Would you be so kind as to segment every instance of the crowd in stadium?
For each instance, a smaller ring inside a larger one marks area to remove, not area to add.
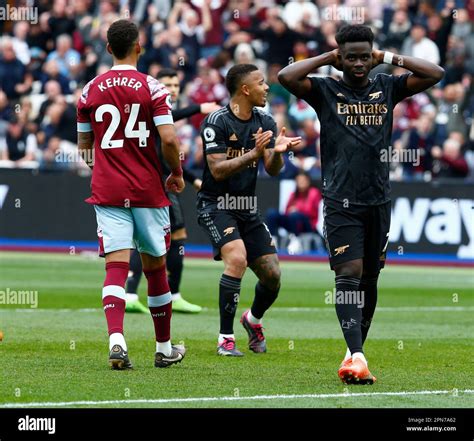
[[[284,65],[337,48],[335,33],[343,22],[369,24],[376,35],[376,48],[426,59],[444,67],[447,75],[434,89],[405,100],[396,107],[393,126],[392,180],[428,180],[442,178],[474,179],[474,4],[468,0],[316,0],[189,0],[118,0],[114,1],[72,0],[41,0],[32,2],[16,2],[37,8],[37,20],[1,22],[0,97],[0,166],[12,168],[38,168],[45,171],[72,169],[86,173],[88,169],[78,158],[76,141],[76,102],[85,83],[111,67],[112,57],[106,50],[106,30],[117,18],[128,18],[139,24],[143,52],[139,64],[139,70],[154,76],[164,67],[178,70],[182,91],[179,104],[212,102],[225,106],[229,98],[224,83],[225,73],[236,63],[253,63],[263,70],[271,90],[266,110],[272,113],[279,127],[287,126],[289,136],[302,136],[303,141],[287,159],[281,178],[294,178],[302,169],[315,179],[320,177],[319,144],[319,124],[316,113],[306,102],[294,98],[278,83],[277,74]],[[187,168],[199,171],[203,166],[202,144],[199,135],[199,127],[205,115],[197,115],[176,125]],[[372,71],[372,76],[379,72],[399,74],[404,70],[383,64]],[[341,76],[340,72],[331,67],[315,74]],[[410,152],[414,155],[403,156],[401,152]]]

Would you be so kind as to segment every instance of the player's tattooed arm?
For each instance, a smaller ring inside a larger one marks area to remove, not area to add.
[[[320,67],[327,65],[332,65],[337,69],[341,70],[340,56],[338,54],[338,49],[304,60],[293,63],[280,70],[278,74],[278,80],[284,87],[296,96],[299,97],[306,95],[311,91],[311,82],[307,75]]]
[[[402,67],[412,72],[412,73],[407,80],[407,89],[413,94],[421,92],[437,84],[444,76],[445,72],[443,68],[426,60],[414,57],[395,54],[391,57],[391,64]],[[373,55],[377,60],[379,64],[385,62],[385,51],[373,51]]]
[[[216,181],[220,181],[224,180],[248,167],[252,163],[259,159],[253,154],[253,150],[252,150],[240,156],[232,159],[227,159],[227,153],[219,153],[207,154],[206,158],[207,160],[210,171]]]
[[[275,149],[267,149],[264,154],[264,164],[266,172],[271,176],[277,176],[284,164],[284,162],[282,154],[275,151]]]
[[[284,162],[282,154],[290,150],[301,142],[301,137],[286,137],[286,127],[283,127],[275,141],[275,147],[272,149],[266,149],[264,155],[264,162],[265,168],[267,172],[270,176],[277,176],[284,164]]]
[[[273,136],[273,132],[269,130],[264,133],[260,127],[255,136],[255,147],[243,155],[231,159],[227,159],[227,153],[219,153],[207,154],[206,157],[210,171],[216,181],[222,181],[243,170],[254,162],[259,160],[263,155]]]
[[[81,157],[90,168],[93,169],[94,162],[93,159],[93,154],[94,134],[92,130],[87,132],[77,132],[78,146],[79,153]]]
[[[268,254],[259,257],[252,262],[249,266],[263,285],[268,288],[276,291],[280,286],[281,272],[278,259],[277,254]]]

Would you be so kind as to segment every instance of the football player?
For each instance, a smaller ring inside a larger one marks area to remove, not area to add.
[[[141,49],[136,25],[127,20],[118,20],[111,25],[107,33],[107,51],[113,55],[113,67],[107,72],[92,79],[84,88],[78,103],[77,115],[78,127],[78,147],[92,169],[91,196],[86,201],[95,207],[101,253],[105,258],[106,277],[102,291],[102,300],[107,322],[109,337],[109,364],[114,369],[127,369],[132,368],[124,335],[123,322],[125,311],[125,283],[129,271],[130,249],[137,248],[141,256],[144,272],[148,282],[148,305],[155,328],[156,350],[154,363],[156,367],[166,367],[181,361],[185,355],[185,346],[171,344],[170,330],[171,314],[171,296],[166,273],[165,256],[169,247],[170,237],[169,201],[164,189],[180,193],[184,187],[183,175],[179,155],[179,148],[171,111],[171,99],[168,90],[153,77],[138,72],[136,66]],[[158,157],[155,146],[156,134],[160,137],[164,157],[172,170],[164,186]]]
[[[199,223],[208,235],[213,247],[215,260],[224,260],[224,270],[219,283],[220,332],[218,337],[217,354],[225,356],[243,356],[236,346],[233,324],[240,296],[241,280],[248,265],[258,277],[252,307],[243,313],[241,322],[249,336],[249,349],[256,353],[266,352],[266,343],[262,326],[262,317],[277,298],[280,288],[280,267],[272,237],[257,210],[255,191],[259,160],[263,161],[265,169],[270,176],[277,176],[283,165],[283,153],[297,145],[301,139],[286,137],[284,127],[279,135],[273,117],[258,108],[265,106],[269,87],[266,83],[263,74],[256,66],[249,64],[239,64],[232,67],[226,75],[226,84],[231,98],[228,105],[210,114],[201,126],[205,163],[202,186],[198,194],[197,206]]]
[[[338,373],[342,381],[349,384],[372,384],[376,379],[369,371],[363,348],[373,317],[377,300],[377,283],[380,270],[384,267],[389,233],[391,209],[389,173],[390,161],[385,159],[391,143],[393,108],[403,99],[432,87],[443,78],[444,70],[439,66],[421,59],[373,49],[374,35],[369,27],[362,25],[346,25],[336,33],[337,49],[290,65],[281,70],[278,77],[281,84],[296,96],[308,102],[317,111],[321,126],[320,142],[325,222],[325,236],[331,268],[335,272],[336,312],[347,346],[347,351]],[[411,72],[398,76],[379,73],[371,80],[368,75],[372,69],[382,63],[403,67]],[[344,72],[341,80],[328,77],[307,76],[326,64]]]

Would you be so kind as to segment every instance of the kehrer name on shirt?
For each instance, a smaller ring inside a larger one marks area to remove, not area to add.
[[[98,84],[98,87],[100,90],[102,92],[112,87],[117,86],[124,86],[131,87],[136,90],[142,87],[142,83],[134,78],[124,77],[117,77],[113,78],[108,78],[104,81]]]

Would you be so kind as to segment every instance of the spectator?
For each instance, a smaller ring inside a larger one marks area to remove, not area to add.
[[[449,8],[444,8],[442,14],[443,15],[433,14],[428,18],[427,24],[428,28],[427,37],[436,43],[440,56],[440,64],[444,67],[446,60],[446,56],[448,39],[453,23],[453,11]]]
[[[289,116],[295,120],[299,124],[308,119],[317,120],[317,115],[313,108],[305,101],[301,99],[297,99],[289,108]]]
[[[337,27],[335,21],[323,21],[320,28],[316,30],[314,39],[315,38],[317,42],[317,50],[318,54],[319,54],[333,50],[337,47],[337,43],[335,37],[337,31]]]
[[[8,123],[12,117],[13,112],[9,104],[8,99],[5,93],[0,89],[0,138],[6,136],[7,126],[8,128]]]
[[[457,17],[453,25],[452,31],[452,35],[456,37],[461,40],[462,40],[472,35],[473,29],[473,25],[469,18],[468,11],[465,9],[458,9],[457,12]]]
[[[75,27],[80,33],[83,44],[90,44],[89,36],[92,25],[93,19],[94,19],[89,10],[90,4],[90,0],[74,0],[73,4],[74,12]]]
[[[461,143],[461,153],[474,169],[474,148],[455,135],[458,131],[466,138],[474,116],[474,39],[473,28],[474,6],[463,0],[261,0],[136,0],[132,1],[44,0],[38,2],[39,22],[35,24],[20,20],[4,28],[4,34],[11,31],[12,37],[3,37],[0,62],[0,136],[6,137],[8,123],[14,111],[27,133],[34,133],[41,150],[48,151],[41,167],[46,167],[48,157],[56,152],[62,153],[75,144],[76,131],[73,125],[72,93],[94,77],[110,68],[113,59],[106,49],[106,33],[111,23],[121,17],[129,17],[139,24],[139,36],[143,51],[138,64],[138,70],[154,76],[165,67],[175,67],[183,90],[182,101],[227,103],[227,92],[223,84],[228,69],[235,63],[254,63],[264,73],[270,87],[267,110],[272,112],[279,128],[285,126],[288,132],[303,134],[305,140],[298,150],[284,156],[285,165],[280,177],[293,179],[301,169],[310,171],[312,179],[319,176],[319,123],[312,108],[282,87],[275,74],[287,63],[313,56],[336,48],[335,34],[344,21],[355,22],[360,19],[374,29],[380,49],[417,55],[435,62],[445,63],[446,75],[440,86],[406,99],[395,108],[392,144],[398,150],[414,147],[427,154],[420,157],[420,166],[411,163],[391,164],[391,177],[403,179],[420,178],[441,164],[440,158],[430,165],[430,147],[443,146],[447,138]],[[186,148],[189,165],[198,168],[202,166],[202,147],[196,133],[203,116],[198,115],[178,126],[179,135]],[[380,72],[397,75],[406,73],[405,69],[385,64],[371,71],[371,77]],[[340,72],[328,66],[319,71],[340,80]],[[40,92],[46,95],[45,103],[41,104]],[[433,125],[427,134],[426,125]]]
[[[202,24],[199,24],[199,14],[186,3],[181,1],[176,1],[168,17],[168,28],[171,28],[177,24],[182,34],[183,45],[192,49],[196,59],[198,58],[201,45],[205,44],[206,35],[212,28],[212,17],[208,6],[206,2],[203,2],[203,7],[201,8],[202,18]]]
[[[462,106],[465,96],[465,92],[461,83],[448,84],[443,90],[441,98],[438,102],[436,124],[436,143],[439,145],[447,138],[449,133],[455,131],[463,133],[467,133],[467,126],[461,111]]]
[[[468,150],[468,145],[466,143],[466,139],[463,133],[454,131],[450,133],[448,139],[453,139],[459,142],[462,151],[465,151],[467,148]]]
[[[2,57],[0,61],[0,88],[6,93],[8,100],[17,100],[22,95],[26,93],[30,90],[33,80],[32,75],[27,71],[25,66],[16,57],[12,41],[9,37],[4,37],[2,41]]]
[[[29,30],[29,23],[26,21],[20,21],[15,24],[14,29],[14,38],[12,38],[12,42],[15,53],[17,58],[27,67],[30,62],[31,58],[30,53],[30,49],[26,40]]]
[[[238,30],[247,31],[252,27],[254,23],[254,19],[253,10],[251,10],[251,0],[233,0],[229,5],[228,11],[230,16],[227,24],[235,24]],[[229,27],[225,29],[229,32]]]
[[[440,64],[440,55],[438,47],[433,41],[426,37],[426,29],[421,23],[416,23],[411,27],[410,37],[405,40],[402,49],[403,54],[420,58],[431,62],[435,64]]]
[[[40,148],[43,149],[47,148],[50,138],[55,137],[61,122],[61,117],[64,110],[64,105],[60,102],[53,102],[46,110],[45,116],[41,122],[40,126],[40,130],[38,133],[38,140],[40,144]]]
[[[278,210],[270,209],[267,215],[267,223],[270,233],[278,242],[279,238],[278,228],[284,228],[290,235],[290,239],[293,243],[291,248],[297,249],[298,239],[296,238],[303,233],[316,232],[316,226],[318,221],[319,205],[322,199],[320,191],[316,187],[311,187],[311,183],[309,175],[301,171],[296,177],[296,190],[291,194],[286,207],[285,213],[281,214]]]
[[[90,41],[89,45],[86,47],[84,52],[88,78],[92,78],[97,75],[96,69],[101,65],[106,65],[110,67],[112,64],[112,56],[106,49],[107,40],[106,36],[109,25],[107,21],[98,25],[95,32],[91,32]],[[140,37],[143,42],[142,33]]]
[[[198,58],[198,54],[192,45],[183,41],[183,37],[179,25],[174,25],[167,30],[163,35],[159,49],[160,54],[163,67],[170,68],[183,71],[185,75],[185,81],[188,82],[194,77],[196,70],[196,66]]]
[[[283,10],[282,17],[290,29],[295,30],[301,29],[302,22],[308,23],[311,27],[315,28],[319,27],[320,23],[319,12],[317,6],[313,3],[307,0],[290,0],[285,6]]]
[[[31,100],[29,96],[24,96],[20,98],[19,107],[18,105],[19,110],[17,111],[15,116],[20,123],[24,125],[25,128],[28,133],[35,133],[36,127],[32,121],[32,104]]]
[[[472,33],[465,41],[466,62],[465,67],[466,65],[466,70],[472,77],[474,74],[474,33]]]
[[[410,33],[411,25],[407,12],[404,10],[397,10],[394,14],[391,22],[389,28],[386,38],[383,42],[386,47],[391,47],[395,48],[398,52],[401,50],[403,43]]]
[[[75,22],[73,18],[71,18],[73,12],[71,7],[68,4],[67,0],[54,0],[52,13],[48,16],[48,25],[51,31],[53,38],[55,38],[63,34],[69,35],[73,34],[76,28]]]
[[[45,93],[46,84],[50,81],[54,81],[58,83],[60,87],[60,90],[63,95],[67,95],[71,94],[70,85],[70,79],[60,73],[58,64],[56,60],[52,59],[44,63],[42,71],[40,75],[41,87],[41,93]]]
[[[49,140],[43,152],[39,166],[42,171],[57,171],[68,170],[87,167],[84,162],[80,161],[77,153],[77,149],[73,148],[71,145],[64,141],[58,136],[52,136]]]
[[[35,82],[40,81],[41,73],[42,75],[42,70],[46,56],[46,53],[37,47],[33,47],[30,51],[30,62],[27,69],[32,76],[33,80],[33,85],[35,85]],[[34,88],[33,93],[37,92],[37,88]]]
[[[467,176],[469,171],[467,162],[461,150],[461,145],[459,141],[449,137],[443,144],[443,149],[436,146],[432,150],[432,155],[435,160],[433,166],[433,172],[436,178],[463,178]]]
[[[241,31],[237,24],[234,22],[229,22],[226,27],[226,31],[228,32],[228,36],[223,44],[223,48],[230,53],[234,52],[236,47],[241,43],[252,43],[252,37],[250,33],[246,31]],[[258,41],[253,41],[253,43],[261,47]],[[215,56],[218,57],[220,52]]]
[[[187,94],[194,103],[199,104],[210,102],[215,102],[221,105],[228,96],[227,91],[223,84],[220,76],[216,70],[211,68],[206,64],[202,64],[199,68],[199,73],[195,80],[191,84]],[[206,115],[198,114],[193,116],[190,118],[192,126],[198,131],[200,126]]]
[[[54,46],[54,42],[52,38],[50,30],[47,22],[48,18],[46,14],[42,14],[39,18],[39,23],[31,23],[29,26],[29,31],[27,35],[26,40],[30,50],[34,48],[39,49],[41,52],[46,53],[52,50]]]
[[[433,134],[433,123],[432,119],[429,115],[423,114],[416,122],[415,127],[408,132],[407,140],[404,146],[404,150],[410,153],[403,162],[403,177],[407,179],[423,180],[431,170],[432,166],[432,160],[431,151],[435,142]]]
[[[471,123],[471,126],[469,134],[468,148],[465,154],[465,158],[469,168],[469,174],[468,178],[472,181],[474,181],[474,118]]]
[[[228,4],[228,0],[191,0],[191,5],[200,15],[202,24],[207,28],[208,26],[204,24],[208,20],[203,18],[205,14],[210,14],[212,24],[210,28],[206,33],[204,42],[201,48],[200,57],[203,58],[214,57],[221,49],[224,39],[224,30],[222,20],[222,15]]]
[[[64,96],[60,96],[56,101],[61,107],[61,113],[58,124],[55,131],[54,130],[54,135],[60,138],[64,142],[68,142],[72,144],[75,144],[77,140],[77,136],[76,127],[77,127],[76,110],[75,105],[67,102]],[[77,99],[79,99],[80,91],[79,89],[76,93]]]
[[[296,136],[296,132],[293,128],[294,124],[290,123],[290,119],[287,112],[283,110],[287,107],[283,100],[277,96],[271,103],[272,114],[277,126],[277,133],[280,133],[281,129],[285,126],[287,136],[292,137]],[[283,155],[284,166],[279,176],[282,179],[287,179],[294,180],[300,171],[300,170],[290,158],[294,158],[294,151],[291,154]],[[260,176],[268,176],[262,171],[264,170],[263,163],[260,166]]]
[[[284,99],[280,97],[276,97],[271,99],[270,104],[271,113],[274,118],[280,115],[284,116],[286,120],[288,112],[288,107]],[[289,136],[293,136],[291,135],[286,135]]]
[[[55,80],[49,80],[44,87],[44,91],[46,98],[41,104],[36,121],[39,125],[41,123],[47,112],[47,110],[51,105],[57,101],[57,98],[61,96],[61,87],[59,83]]]
[[[268,73],[267,83],[269,84],[268,96],[270,101],[274,98],[281,98],[285,103],[288,108],[291,98],[291,94],[282,86],[278,80],[277,76],[279,71],[281,70],[282,66],[276,64],[269,66]]]
[[[56,41],[56,50],[50,53],[47,58],[47,61],[54,60],[58,63],[60,74],[72,79],[76,78],[81,66],[80,65],[80,54],[72,48],[72,38],[66,34],[61,34]]]
[[[232,56],[228,50],[222,49],[216,56],[212,61],[211,67],[217,70],[221,78],[225,78],[228,71],[233,65],[232,60]]]
[[[272,17],[268,21],[261,24],[259,28],[252,29],[252,33],[258,38],[262,39],[266,43],[267,49],[265,52],[265,60],[270,64],[278,64],[284,66],[286,65],[294,59],[294,54],[293,50],[294,46],[297,41],[307,41],[306,37],[294,31],[290,30],[284,20],[278,16]]]
[[[36,138],[34,135],[27,132],[24,123],[20,122],[17,118],[13,118],[8,125],[6,136],[0,138],[0,166],[12,168],[37,168],[36,156],[38,151]]]
[[[234,54],[234,64],[253,64],[257,66],[262,72],[267,72],[267,67],[266,62],[260,59],[257,59],[251,45],[247,43],[241,43],[237,45]]]
[[[462,82],[466,72],[465,65],[465,57],[464,50],[458,49],[454,49],[451,54],[452,59],[448,61],[448,64],[446,68],[445,78],[444,79],[443,84],[446,85]]]
[[[392,144],[399,140],[404,133],[410,128],[410,121],[406,114],[407,105],[404,101],[395,106],[393,113],[393,121],[392,140]]]
[[[308,173],[313,178],[320,178],[320,163],[317,151],[317,145],[319,141],[319,132],[316,130],[314,118],[309,118],[302,121],[299,126],[299,130],[297,132],[297,136],[302,136],[302,141],[294,150],[294,154],[292,161],[296,166],[298,168]]]
[[[190,157],[188,163],[188,165],[191,170],[198,171],[202,172],[204,168],[204,161],[203,150],[202,139],[199,133],[194,139],[191,145]]]
[[[149,1],[135,1],[130,4],[135,4],[132,16],[134,21],[141,24],[144,20],[146,13],[148,16],[148,21],[151,22],[154,20],[165,20],[169,15],[171,10],[171,6],[172,0],[153,0]],[[129,1],[119,3],[123,6],[122,7],[121,15],[123,16],[124,10],[128,9]],[[183,2],[183,0],[176,0],[176,2]],[[147,3],[149,8],[146,9]]]

